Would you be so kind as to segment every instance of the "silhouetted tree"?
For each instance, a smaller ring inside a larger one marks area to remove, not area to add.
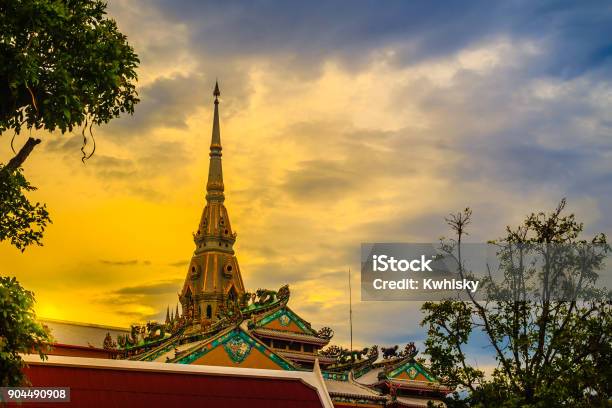
[[[597,287],[597,274],[610,250],[604,235],[598,235],[588,242],[579,238],[584,226],[575,220],[574,215],[562,216],[565,205],[564,199],[552,213],[531,214],[517,229],[507,228],[505,238],[490,242],[496,247],[500,268],[504,275],[501,284],[485,277],[483,281],[488,297],[486,301],[478,300],[470,294],[468,301],[447,300],[440,302],[426,302],[422,308],[426,315],[421,324],[429,328],[425,352],[430,355],[431,370],[445,384],[462,390],[446,401],[449,406],[498,407],[541,407],[572,406],[577,407],[608,406],[612,381],[612,311],[607,290]],[[455,234],[455,238],[443,241],[443,251],[455,257],[461,277],[472,277],[472,273],[465,267],[461,252],[462,242],[471,219],[471,210],[449,216],[447,222]],[[497,365],[490,378],[469,363],[465,349],[475,331],[484,333],[488,347],[495,355]]]

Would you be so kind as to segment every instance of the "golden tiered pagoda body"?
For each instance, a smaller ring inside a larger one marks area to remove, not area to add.
[[[333,331],[327,327],[316,330],[288,306],[290,295],[289,285],[285,285],[276,291],[260,289],[253,293],[245,290],[237,258],[233,248],[236,238],[225,205],[219,113],[219,86],[215,83],[214,98],[214,112],[206,202],[194,239],[195,247],[179,297],[182,313],[178,310],[172,315],[167,311],[165,324],[149,323],[145,326],[132,326],[130,334],[118,336],[119,355],[132,360],[166,362],[171,363],[285,370],[321,370],[329,393],[337,407],[422,406],[448,392],[415,359],[416,351],[410,343],[403,352],[397,353],[397,347],[383,350],[382,360],[377,346],[354,351],[335,346],[326,347],[333,336]]]

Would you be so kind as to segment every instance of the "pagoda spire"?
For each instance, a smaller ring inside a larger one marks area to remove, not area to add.
[[[224,201],[224,188],[222,166],[221,160],[222,150],[220,134],[219,113],[219,102],[218,98],[221,94],[219,88],[218,82],[216,82],[213,94],[215,98],[214,103],[214,113],[212,135],[210,149],[210,158],[208,179],[207,186],[207,201]]]
[[[170,316],[169,306],[167,306],[167,309],[165,322],[166,324],[170,322],[171,321]]]
[[[221,159],[222,151],[220,132],[219,103],[220,89],[217,81],[213,91],[214,107],[208,178],[206,188],[206,204],[201,216],[197,231],[193,234],[195,248],[179,298],[183,317],[187,321],[199,327],[199,322],[204,318],[214,323],[218,319],[219,314],[229,303],[243,298],[245,291],[239,266],[233,247],[237,236],[232,228],[229,215],[224,203],[224,184]],[[178,309],[174,319],[179,316]]]

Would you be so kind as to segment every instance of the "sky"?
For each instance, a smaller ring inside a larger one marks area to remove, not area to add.
[[[348,344],[348,268],[353,271],[355,345],[424,342],[419,302],[363,302],[359,301],[360,242],[434,242],[449,233],[443,217],[469,206],[474,212],[469,239],[475,243],[503,236],[505,225],[516,225],[532,211],[551,210],[566,196],[569,208],[585,226],[586,236],[612,230],[612,2],[485,1],[417,2],[395,1],[253,1],[109,0],[109,11],[140,57],[138,90],[142,101],[133,114],[96,129],[96,154],[83,165],[80,159],[81,135],[37,134],[43,140],[25,164],[25,175],[37,188],[31,199],[47,203],[53,222],[44,236],[44,245],[21,252],[0,242],[1,273],[15,276],[37,295],[37,312],[42,317],[123,326],[164,316],[167,305],[174,306],[194,247],[192,237],[204,205],[212,117],[214,81],[218,79],[222,95],[220,107],[226,203],[237,238],[236,251],[247,289],[277,288],[288,282],[292,291],[290,307],[317,327],[332,326],[337,344]],[[0,136],[0,162],[11,158],[10,137]],[[476,340],[471,353],[486,356],[488,351]],[[25,133],[15,143],[25,142]]]

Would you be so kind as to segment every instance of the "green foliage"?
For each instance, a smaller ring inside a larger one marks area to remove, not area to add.
[[[23,251],[28,245],[33,244],[42,245],[42,238],[46,225],[51,222],[45,205],[38,203],[32,204],[27,198],[24,193],[35,189],[35,187],[31,186],[25,178],[20,169],[14,172],[5,171],[1,164],[0,166],[0,241],[9,240],[12,245]]]
[[[449,407],[556,407],[561,406],[588,407],[609,406],[612,393],[612,304],[603,290],[596,285],[597,275],[610,248],[601,234],[588,241],[578,239],[584,227],[571,215],[563,216],[564,200],[554,212],[532,214],[516,229],[507,228],[505,238],[491,242],[499,248],[498,255],[505,279],[504,287],[488,285],[493,301],[485,302],[472,299],[466,303],[450,300],[439,302],[426,302],[422,308],[426,315],[421,324],[429,328],[425,351],[430,357],[432,372],[442,383],[461,390],[446,401]],[[465,354],[465,346],[476,333],[484,333],[488,347],[495,355],[497,366],[490,377],[471,366]],[[469,277],[460,254],[461,241],[472,212],[468,210],[446,219],[456,235],[443,243],[444,251],[458,253],[459,272]],[[537,252],[543,261],[539,264],[528,262],[527,252]],[[578,288],[568,291],[568,283],[577,283]],[[541,284],[530,287],[529,282],[535,278]],[[528,296],[529,291],[537,292],[537,296]],[[567,300],[567,293],[574,295]]]
[[[18,135],[23,128],[66,132],[83,125],[83,134],[88,125],[106,123],[124,113],[133,113],[135,104],[139,101],[135,88],[137,77],[135,70],[140,61],[126,38],[118,29],[116,23],[106,15],[106,2],[99,0],[0,0],[0,135],[10,128]],[[23,289],[15,279],[0,277],[0,386],[19,385],[25,381],[22,371],[24,365],[18,354],[35,351],[44,359],[44,344],[50,340],[47,331],[36,322],[33,310],[34,298],[32,293]],[[40,244],[45,227],[50,221],[45,205],[30,203],[24,192],[35,190],[22,175],[20,167],[39,140],[30,139],[7,166],[0,166],[0,241],[6,240],[22,251],[30,244]]]
[[[133,113],[134,106],[138,101],[134,83],[137,78],[135,69],[140,61],[125,37],[117,28],[116,22],[106,16],[106,2],[98,0],[0,0],[0,133],[11,128],[18,134],[24,124],[28,128],[70,131],[76,126],[106,123],[124,112]]]
[[[22,370],[25,365],[19,353],[38,353],[42,360],[46,357],[44,353],[46,346],[52,341],[47,328],[36,321],[35,314],[33,308],[35,302],[33,293],[22,288],[15,278],[7,277],[0,277],[0,386],[18,386],[27,382]]]

